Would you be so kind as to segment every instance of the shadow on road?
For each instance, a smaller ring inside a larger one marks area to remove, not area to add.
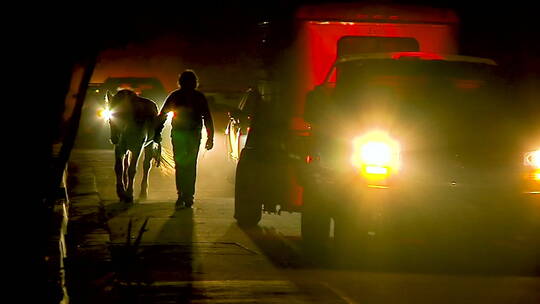
[[[519,250],[510,248],[505,250],[482,247],[477,244],[463,244],[459,246],[433,247],[423,244],[398,244],[390,242],[374,242],[367,244],[350,244],[350,251],[345,254],[336,252],[332,247],[325,252],[316,251],[304,246],[301,238],[285,236],[271,227],[257,226],[249,228],[240,227],[269,259],[276,266],[280,268],[305,269],[324,269],[349,270],[369,272],[385,272],[466,275],[513,275],[540,276],[540,264],[538,258]]]
[[[249,227],[250,228],[239,226],[233,223],[237,228],[235,229],[241,229],[269,259],[276,267],[283,268],[297,269],[302,268],[316,268],[327,267],[326,262],[320,255],[318,259],[313,255],[307,254],[302,247],[302,242],[300,237],[288,236],[284,235],[272,227],[261,226]]]

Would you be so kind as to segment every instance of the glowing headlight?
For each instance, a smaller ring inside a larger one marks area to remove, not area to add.
[[[540,149],[533,151],[525,154],[525,165],[532,167],[536,169],[540,169]]]
[[[353,143],[353,154],[351,158],[351,164],[360,171],[365,177],[385,178],[392,173],[398,171],[400,166],[400,148],[399,143],[391,138],[387,133],[379,131],[374,131],[362,136],[354,138]]]
[[[384,166],[390,162],[392,157],[392,153],[390,145],[384,142],[378,142],[370,141],[360,146],[360,158],[361,162],[367,164],[371,165]]]
[[[110,110],[106,108],[104,109],[100,109],[97,114],[99,118],[103,119],[104,121],[108,121],[112,118],[113,112]]]

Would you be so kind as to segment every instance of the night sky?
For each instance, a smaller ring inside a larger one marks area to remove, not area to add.
[[[243,67],[254,56],[252,39],[257,36],[255,30],[257,22],[270,20],[276,22],[287,20],[297,6],[302,4],[322,3],[327,1],[232,1],[225,3],[203,0],[190,2],[182,1],[170,3],[153,2],[116,4],[93,2],[88,4],[68,7],[64,5],[35,7],[19,20],[20,28],[25,28],[20,38],[31,47],[31,59],[44,71],[52,73],[76,61],[112,50],[111,60],[129,60],[125,55],[127,50],[135,48],[138,57],[151,56],[153,52],[164,57],[180,56],[183,61],[164,64],[171,70],[187,68],[202,69],[203,76],[216,74],[215,70],[224,67],[224,82],[228,78],[244,82],[253,75],[241,72]],[[510,76],[519,79],[538,81],[540,68],[540,27],[537,22],[539,12],[530,3],[487,1],[438,1],[371,1],[377,4],[413,4],[454,9],[461,19],[460,32],[460,54],[492,58],[501,64]],[[95,81],[101,82],[106,73],[97,71]],[[137,50],[141,47],[154,48],[150,52]],[[216,85],[227,84],[219,79],[213,79]],[[172,80],[163,81],[170,90]],[[47,81],[55,81],[53,76]]]

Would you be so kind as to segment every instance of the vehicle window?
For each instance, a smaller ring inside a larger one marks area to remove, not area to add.
[[[401,60],[370,60],[346,63],[338,66],[335,100],[338,109],[347,113],[363,113],[378,111],[388,116],[397,117],[401,120],[419,121],[427,119],[445,128],[466,129],[474,125],[490,126],[508,118],[517,107],[509,104],[509,91],[503,78],[499,76],[495,67],[482,64],[462,63],[441,61]]]
[[[417,40],[413,38],[395,37],[372,37],[350,36],[341,38],[338,42],[338,48],[337,52],[339,57],[350,55],[366,53],[393,52],[416,52],[420,50],[419,44]]]
[[[499,105],[501,98],[497,97],[496,93],[504,89],[504,79],[500,77],[494,67],[482,64],[476,64],[435,61],[421,61],[371,60],[367,62],[354,62],[340,65],[337,70],[337,87],[346,94],[365,94],[371,91],[378,91],[385,90],[393,95],[403,103],[408,104],[415,102],[443,105],[452,108],[458,105],[467,107],[473,105],[494,107]],[[493,99],[478,98],[483,94],[493,94]],[[360,103],[366,100],[362,98],[358,98],[346,103]],[[437,100],[446,100],[446,103],[437,102]]]

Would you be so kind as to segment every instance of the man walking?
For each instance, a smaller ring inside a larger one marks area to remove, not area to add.
[[[205,146],[207,150],[213,149],[214,127],[207,100],[204,94],[197,90],[198,84],[198,79],[195,73],[191,70],[186,70],[180,76],[178,82],[179,88],[171,93],[167,98],[159,114],[158,123],[156,130],[156,142],[161,141],[161,133],[169,112],[173,115],[171,124],[172,128],[171,135],[175,165],[176,186],[178,195],[178,199],[176,203],[176,208],[189,208],[193,205],[194,199],[196,175],[197,159],[201,138],[201,133],[203,122],[207,132],[207,140]]]

